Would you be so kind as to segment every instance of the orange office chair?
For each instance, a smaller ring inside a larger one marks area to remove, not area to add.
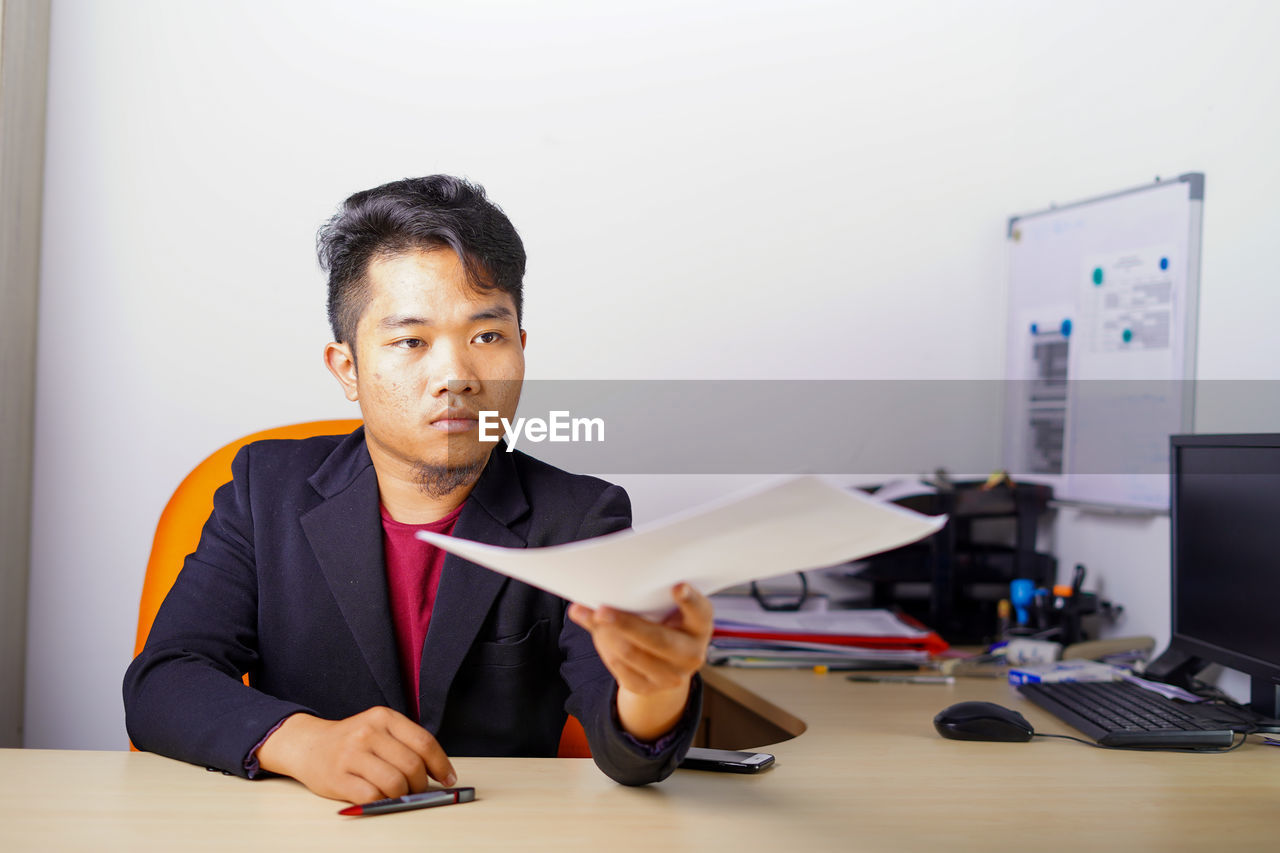
[[[159,608],[174,582],[186,556],[196,550],[203,526],[213,509],[213,497],[216,490],[231,479],[231,461],[242,446],[261,439],[293,439],[349,433],[362,424],[359,419],[313,421],[273,428],[254,433],[234,441],[216,451],[192,470],[178,487],[162,512],[157,527],[142,587],[134,652],[135,658],[143,648]],[[558,757],[591,757],[582,725],[575,718],[569,716],[561,738]]]
[[[134,653],[135,658],[144,646],[159,607],[173,585],[187,555],[196,550],[203,526],[212,512],[214,494],[219,487],[231,480],[231,462],[243,446],[261,439],[300,439],[314,436],[350,433],[361,424],[361,420],[322,420],[289,425],[260,431],[238,439],[217,450],[192,470],[180,484],[162,512],[156,530],[142,588]]]

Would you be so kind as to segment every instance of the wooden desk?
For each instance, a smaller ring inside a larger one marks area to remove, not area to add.
[[[936,736],[931,717],[944,706],[965,699],[993,699],[1022,711],[1039,730],[1075,733],[992,679],[962,680],[954,686],[850,683],[836,673],[714,670],[709,682],[768,711],[771,703],[804,721],[805,733],[769,747],[777,766],[754,777],[680,770],[663,784],[633,790],[614,784],[586,760],[454,758],[461,784],[476,786],[480,800],[470,804],[359,819],[337,817],[338,803],[318,798],[290,779],[248,782],[149,754],[78,751],[0,750],[0,850],[93,849],[164,850],[311,849],[354,851],[408,848],[525,850],[784,851],[832,850],[1133,851],[1276,850],[1280,844],[1280,750],[1253,739],[1238,751],[1221,755],[1115,752],[1055,739],[1016,744],[953,742]]]

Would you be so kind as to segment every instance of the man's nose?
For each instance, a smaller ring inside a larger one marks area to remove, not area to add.
[[[474,394],[480,392],[480,380],[475,369],[474,363],[466,347],[446,344],[436,346],[433,359],[431,392],[433,396],[440,396],[444,394]]]

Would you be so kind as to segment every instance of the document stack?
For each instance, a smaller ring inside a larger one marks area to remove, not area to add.
[[[712,597],[716,613],[714,633],[708,657],[710,663],[744,667],[814,667],[849,668],[898,664],[909,665],[926,663],[930,657],[946,650],[949,646],[939,635],[891,611],[882,609],[825,609],[823,599],[809,600],[802,609],[791,611],[765,611],[752,597],[723,595]]]

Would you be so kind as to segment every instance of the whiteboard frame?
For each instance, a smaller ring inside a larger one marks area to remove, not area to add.
[[[1019,225],[1037,217],[1059,214],[1070,209],[1092,205],[1180,183],[1187,184],[1188,224],[1185,282],[1181,296],[1183,303],[1181,327],[1172,330],[1172,334],[1183,336],[1181,364],[1175,366],[1182,381],[1178,432],[1186,434],[1194,431],[1196,365],[1198,348],[1199,298],[1201,270],[1203,206],[1206,176],[1200,172],[1189,172],[1167,180],[1156,178],[1153,182],[1064,204],[1053,204],[1042,210],[1010,216],[1007,223],[1006,243],[1013,241]],[[1154,515],[1169,513],[1167,497],[1162,507],[1138,502],[1106,502],[1072,496],[1069,491],[1055,498],[1054,504],[1107,513]],[[1006,323],[1010,327],[1017,322],[1015,307],[1017,296],[1012,266],[1007,273],[1007,289]],[[1027,480],[1041,479],[1058,489],[1069,482],[1073,473],[1067,465],[1061,475],[1026,475]],[[1014,426],[1010,413],[1006,410],[1002,425],[1007,465],[1011,460],[1009,456]],[[1013,365],[1009,361],[1012,351],[1007,342],[1005,377],[1012,378]],[[1009,328],[1007,341],[1017,333]],[[1066,427],[1070,429],[1070,414]]]

